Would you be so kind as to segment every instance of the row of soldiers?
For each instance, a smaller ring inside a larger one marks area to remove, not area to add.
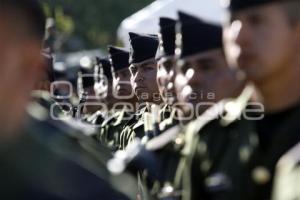
[[[214,199],[299,199],[300,191],[297,186],[299,170],[299,112],[300,94],[298,90],[300,29],[298,8],[300,4],[299,0],[233,0],[225,2],[228,13],[223,25],[212,23],[183,12],[178,12],[178,19],[160,18],[158,35],[129,33],[130,50],[109,45],[109,58],[96,58],[92,70],[82,71],[79,75],[78,87],[81,100],[75,108],[70,109],[69,104],[58,100],[45,91],[36,91],[46,88],[49,78],[44,61],[40,55],[44,31],[44,16],[38,3],[34,0],[0,0],[1,80],[0,89],[1,129],[0,173],[2,178],[0,196],[4,199],[159,199],[167,200]]]

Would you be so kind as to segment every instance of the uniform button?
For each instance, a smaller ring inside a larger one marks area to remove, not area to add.
[[[183,145],[184,142],[183,138],[179,137],[175,139],[176,146],[177,145]]]
[[[256,167],[252,172],[252,177],[255,183],[257,183],[259,185],[263,185],[269,182],[271,178],[271,175],[269,171],[266,167],[260,166],[258,167]]]
[[[172,184],[167,184],[163,187],[162,192],[164,194],[169,194],[173,192],[174,192],[174,188],[170,185]]]
[[[174,141],[175,147],[174,145],[175,149],[179,150],[182,149],[185,143],[185,141],[183,137],[184,136],[181,136],[177,137]]]

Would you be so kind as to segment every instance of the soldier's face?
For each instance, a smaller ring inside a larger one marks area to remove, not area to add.
[[[174,57],[170,57],[166,58],[164,57],[160,59],[158,63],[157,80],[159,91],[165,102],[165,103],[172,104],[176,101],[176,94],[174,84],[176,74],[175,71],[175,59]]]
[[[186,60],[179,61],[178,66],[178,70],[175,83],[179,101],[181,103],[188,103],[192,105],[194,109],[196,108],[198,109],[194,111],[200,112],[197,114],[200,114],[212,103],[220,100],[229,96],[232,92],[235,82],[234,75],[233,71],[227,65],[222,49],[217,49],[195,55],[185,59]],[[184,109],[188,109],[191,107],[186,107]],[[203,105],[207,103],[208,106]]]
[[[233,13],[224,29],[224,38],[226,55],[230,64],[234,66],[237,66],[244,71],[248,79],[257,83],[259,83],[282,73],[292,64],[290,63],[294,61],[297,54],[299,44],[297,32],[290,23],[286,14],[282,7],[278,4],[273,4],[269,5],[256,7]]]
[[[113,80],[114,90],[114,91],[118,97],[127,98],[132,96],[132,86],[130,81],[131,75],[129,70],[128,69],[125,69],[115,72],[115,76]]]
[[[153,60],[149,60],[151,61],[146,61],[142,63],[137,64],[133,64],[130,66],[131,78],[132,85],[135,93],[139,101],[146,102],[159,102],[160,97],[158,87],[156,82],[157,70],[157,63]]]
[[[26,105],[30,99],[30,93],[40,77],[42,70],[39,66],[42,66],[42,59],[40,51],[40,42],[32,37],[25,34],[25,29],[19,28],[21,22],[12,21],[7,14],[0,14],[0,88],[0,119],[1,123],[0,132],[2,133],[5,131],[9,132],[19,128],[24,119]]]
[[[112,108],[114,104],[118,101],[113,94],[113,84],[112,80],[107,79],[107,77],[101,76],[99,80],[95,82],[94,88],[90,88],[94,91],[97,98],[93,98],[89,100],[85,104],[86,109],[87,113],[93,113],[99,110],[107,111]]]
[[[103,100],[105,103],[110,105],[117,101],[114,97],[113,92],[113,84],[112,80],[108,80],[107,83],[107,89],[106,93],[107,91],[105,98]]]

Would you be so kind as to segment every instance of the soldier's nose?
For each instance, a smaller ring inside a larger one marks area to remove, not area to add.
[[[144,76],[143,75],[139,70],[136,74],[134,81],[136,82],[140,82],[144,80]]]
[[[235,30],[235,43],[241,47],[245,47],[249,45],[251,41],[251,35],[252,35],[250,27],[246,24],[243,24],[243,26],[241,23],[236,25],[238,27],[234,28],[238,30]]]

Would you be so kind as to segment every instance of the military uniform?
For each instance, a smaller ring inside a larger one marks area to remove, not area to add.
[[[299,122],[300,110],[300,103],[296,96],[293,100],[296,101],[291,105],[284,104],[284,99],[278,100],[277,104],[282,105],[281,111],[270,112],[266,112],[264,117],[260,120],[252,121],[248,119],[248,123],[253,123],[253,131],[257,136],[259,142],[250,157],[245,169],[243,183],[241,187],[243,192],[243,199],[270,199],[272,190],[274,183],[274,179],[275,167],[280,158],[299,142],[300,138],[299,132],[300,130]],[[259,1],[230,0],[228,6],[231,16],[237,16],[236,20],[239,20],[242,26],[250,21],[244,19],[243,16],[249,16],[249,10],[257,14],[262,13],[264,9],[272,6],[285,7],[285,4],[293,1],[275,0],[257,0]],[[264,80],[258,80],[254,81],[258,89],[265,89],[260,91],[262,98],[268,97],[269,99],[276,98],[272,92],[276,91],[276,95],[285,96],[283,89],[276,88],[275,84],[282,85],[289,83],[293,83],[297,78],[290,76],[286,76],[278,81],[276,78],[268,80],[268,84],[265,84]],[[259,35],[254,34],[252,39],[243,40],[243,42],[248,44],[246,47],[235,41],[242,51],[247,52],[252,48],[253,41],[258,39]],[[244,31],[239,31],[239,37],[242,38],[249,33],[257,31],[258,27],[253,27]],[[294,69],[288,63],[287,66],[281,66],[288,70],[286,74],[292,74]],[[271,106],[272,111],[272,101],[266,101],[266,106]],[[286,16],[290,16],[290,11],[285,11]],[[272,41],[269,45],[277,44],[277,41]],[[273,34],[270,32],[265,32],[266,36]],[[297,62],[295,58],[291,58],[292,62]],[[262,66],[263,68],[270,67],[270,65]],[[247,68],[247,62],[242,64]],[[277,71],[273,68],[270,73]],[[265,17],[271,16],[267,12]],[[289,37],[287,36],[282,40],[284,41]],[[252,77],[248,77],[251,82]],[[258,59],[255,55],[254,60]],[[290,87],[294,87],[297,85],[292,85]],[[277,25],[272,24],[272,27]],[[270,54],[275,53],[271,51]],[[280,53],[287,53],[284,51]],[[296,22],[299,22],[297,18]]]
[[[133,141],[135,137],[142,138],[145,136],[144,125],[144,117],[145,113],[149,113],[150,109],[148,104],[137,111],[128,122],[124,125],[119,137],[119,149],[125,149],[129,143]]]
[[[159,161],[159,175],[152,187],[152,194],[158,198],[193,199],[240,199],[241,196],[236,198],[237,193],[240,193],[239,187],[243,180],[244,165],[249,161],[249,158],[257,144],[256,134],[252,134],[253,126],[244,119],[240,120],[240,116],[233,112],[235,111],[226,110],[228,121],[219,118],[219,113],[212,115],[211,108],[208,113],[189,123],[185,126],[179,125],[173,127],[166,131],[160,136],[154,138],[147,143],[146,149],[155,153]],[[249,93],[244,93],[240,99],[234,103],[245,105],[248,101],[249,97]],[[213,109],[224,107],[224,103],[222,102]],[[245,134],[238,134],[238,130],[243,130]]]
[[[207,175],[193,176],[198,178],[195,181],[203,180],[205,188],[203,192],[208,199],[270,199],[270,194],[273,184],[274,168],[281,155],[285,152],[299,140],[298,131],[299,133],[299,127],[295,120],[299,117],[299,109],[295,111],[294,116],[291,116],[282,121],[282,128],[271,133],[275,136],[269,140],[270,146],[265,146],[260,134],[258,134],[257,123],[247,120],[238,120],[230,125],[231,129],[228,133],[226,128],[220,129],[219,133],[215,131],[217,126],[212,126],[212,130],[207,132],[207,135],[201,132],[202,140],[198,145],[197,154],[201,155],[201,152],[207,152],[207,158],[199,156],[195,156],[196,160],[193,162]],[[285,125],[283,122],[287,120]]]
[[[99,125],[99,126],[104,122],[107,117],[108,119],[109,113],[105,113],[100,111],[96,111],[95,113],[90,116],[86,116],[85,120],[83,120],[90,124],[95,125]]]
[[[108,87],[105,89],[104,85],[106,86],[110,83],[105,84],[104,78],[105,77],[109,83],[110,82],[112,81],[112,72],[111,65],[108,59],[104,59],[96,58],[96,63],[94,71],[95,79],[94,87],[96,88],[95,91],[96,95],[100,100],[104,99],[105,100],[100,103],[106,103],[104,102],[110,101],[109,97],[112,92],[107,90],[112,90],[112,88]],[[106,121],[111,118],[114,114],[113,115],[113,111],[109,110],[110,109],[110,105],[105,108],[102,108],[89,116],[85,116],[85,122],[94,126],[98,130],[92,136],[99,141],[99,137],[98,135],[101,128],[102,123]],[[100,84],[102,80],[104,84]]]
[[[243,174],[246,169],[245,166],[253,152],[257,144],[257,140],[255,136],[252,132],[254,126],[242,117],[242,112],[245,108],[253,92],[253,88],[247,87],[240,97],[234,100],[226,101],[220,103],[211,108],[200,117],[184,126],[180,124],[169,129],[159,136],[147,142],[146,147],[148,151],[154,152],[158,161],[158,176],[149,178],[154,180],[151,189],[155,198],[164,199],[180,199],[184,200],[197,199],[240,199],[240,187],[243,182]],[[222,40],[221,27],[209,24],[184,13],[179,13],[179,18],[182,37],[181,46],[181,57],[183,60],[188,56],[222,47]],[[226,104],[233,105],[234,109],[227,108]],[[225,121],[219,114],[226,115]],[[243,131],[243,135],[238,133]]]
[[[26,124],[20,136],[14,143],[7,146],[2,145],[0,158],[3,163],[1,169],[2,177],[6,177],[9,173],[13,180],[7,182],[3,179],[1,183],[2,190],[0,196],[6,199],[33,199],[37,198],[50,199],[96,199],[100,198],[109,199],[135,199],[137,191],[135,179],[128,174],[124,174],[120,176],[113,176],[109,174],[106,168],[106,163],[111,157],[110,151],[106,148],[96,143],[82,132],[76,125],[68,126],[73,122],[66,123],[59,120],[53,120],[49,114],[49,108],[50,102],[45,106],[33,101],[28,108],[29,113]],[[134,189],[130,191],[124,188],[125,185]],[[41,100],[46,102],[46,99]]]
[[[119,147],[120,141],[120,134],[127,123],[128,121],[132,119],[133,115],[133,113],[127,112],[125,108],[120,111],[118,111],[115,113],[109,118],[104,121],[101,125],[99,132],[96,137],[101,143],[106,145],[114,151],[118,149]]]
[[[112,115],[108,118],[104,120],[97,135],[97,140],[106,145],[114,151],[119,148],[120,140],[119,142],[120,136],[121,131],[122,132],[123,128],[127,122],[131,119],[134,113],[129,111],[126,105],[122,105],[121,109],[116,110],[112,111]],[[119,72],[125,72],[123,71],[129,72],[129,52],[122,48],[113,46],[109,46],[108,49],[110,60],[112,66],[114,77],[113,81],[116,81],[118,71]],[[128,96],[131,94],[118,94],[117,89],[122,89],[128,92],[132,90],[132,88],[127,86],[126,88],[122,88],[123,84],[120,87],[119,82],[114,82],[114,85],[120,88],[114,87],[114,94]],[[134,99],[124,99],[124,103],[132,103]],[[123,103],[120,99],[118,103]],[[121,80],[121,83],[125,80]]]
[[[275,200],[288,200],[299,199],[300,197],[300,192],[299,188],[300,180],[300,143],[299,143],[291,149],[285,154],[282,156],[278,163],[276,167],[275,179],[274,183],[272,199]]]
[[[259,146],[255,149],[247,167],[247,175],[248,181],[246,186],[247,192],[249,199],[268,199],[271,197],[271,193],[274,181],[275,166],[280,158],[284,154],[291,148],[299,142],[300,138],[299,134],[300,128],[298,121],[300,114],[300,107],[299,105],[284,112],[275,114],[268,115],[266,114],[264,118],[261,122],[256,122],[255,126],[255,130],[259,139]],[[263,128],[259,127],[260,124],[262,124]]]
[[[275,124],[281,125],[281,129],[274,129],[272,132],[272,137],[268,139],[269,145],[265,144],[257,126],[258,122],[253,121],[239,117],[224,124],[224,120],[213,120],[204,127],[198,134],[193,134],[197,126],[202,122],[198,120],[189,124],[184,134],[184,141],[185,145],[181,154],[187,156],[180,159],[178,170],[182,164],[187,171],[186,176],[182,175],[183,191],[188,195],[183,199],[197,199],[201,198],[210,199],[270,199],[272,189],[275,166],[281,156],[299,141],[299,125],[297,121],[299,117],[299,106],[291,112]],[[182,169],[182,174],[186,171]],[[231,113],[230,110],[225,113]],[[191,174],[190,178],[187,174]],[[188,183],[191,183],[190,188]]]
[[[172,108],[172,106],[166,104],[161,110],[161,119],[162,119],[159,125],[160,132],[163,132],[172,127],[178,124],[179,122],[177,116],[177,110],[176,108]]]
[[[131,32],[129,32],[130,41],[130,45],[129,64],[133,64],[142,63],[149,60],[154,60],[156,53],[158,45],[158,39],[156,35],[139,34]],[[134,140],[134,138],[142,138],[145,136],[144,125],[144,119],[145,113],[151,113],[150,102],[142,101],[141,104],[143,107],[138,110],[132,119],[128,121],[120,135],[120,140],[119,149],[125,149],[128,144]],[[151,96],[155,94],[147,94]]]
[[[159,35],[159,46],[157,50],[156,56],[156,60],[160,60],[165,59],[164,61],[170,59],[172,60],[175,56],[175,52],[176,44],[175,46],[176,34],[176,20],[170,18],[164,17],[159,18],[159,28],[160,26]],[[161,109],[160,114],[161,112],[161,121],[159,125],[160,132],[163,132],[172,127],[178,124],[179,122],[177,118],[177,108],[172,107],[173,102],[174,104],[174,99],[166,94],[162,94],[164,98],[165,105]],[[166,88],[162,92],[170,93],[175,96],[174,84],[174,80],[171,80],[175,77],[170,77],[168,73],[168,76],[165,76],[163,82],[158,81],[159,87]],[[170,69],[165,69],[169,74],[171,70],[174,70],[175,66],[175,62],[173,67],[172,65]],[[173,87],[170,87],[170,83],[172,83]],[[165,85],[159,85],[163,83]],[[166,72],[161,72],[164,73]]]

